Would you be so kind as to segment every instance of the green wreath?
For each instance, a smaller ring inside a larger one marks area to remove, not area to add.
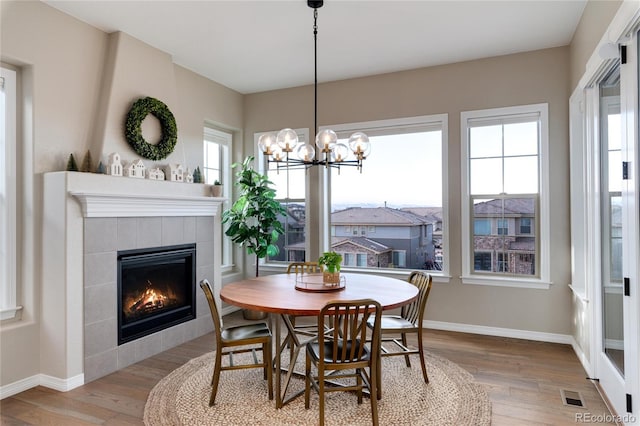
[[[174,116],[164,103],[156,99],[149,97],[137,99],[129,111],[127,116],[125,128],[125,135],[128,143],[140,156],[152,160],[160,160],[164,159],[172,153],[177,142],[177,128]],[[147,142],[142,135],[141,124],[148,114],[152,114],[160,121],[162,132],[162,136],[159,142],[154,145]]]

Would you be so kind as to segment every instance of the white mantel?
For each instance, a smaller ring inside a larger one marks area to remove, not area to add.
[[[41,353],[48,355],[41,358],[41,370],[42,384],[55,389],[65,391],[84,384],[84,302],[83,295],[84,275],[83,266],[84,218],[93,218],[188,216],[214,216],[215,229],[221,229],[219,210],[224,199],[210,197],[210,185],[160,181],[75,172],[54,172],[44,174],[44,198],[42,252],[43,261],[42,280],[42,305]],[[215,275],[212,281],[220,283],[220,250],[214,250]],[[215,247],[221,247],[218,240]]]

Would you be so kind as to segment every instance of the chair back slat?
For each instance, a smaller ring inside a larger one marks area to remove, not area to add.
[[[287,273],[293,273],[297,274],[306,273],[318,273],[323,272],[324,267],[316,262],[293,262],[288,265]]]
[[[318,341],[320,354],[320,359],[326,359],[325,346],[331,350],[331,358],[333,363],[344,363],[362,360],[365,354],[365,344],[367,336],[367,321],[371,316],[375,316],[379,335],[379,326],[381,314],[381,306],[377,301],[370,299],[362,299],[350,301],[330,301],[322,309],[318,317],[319,330],[324,330],[325,324],[332,324],[333,328],[329,338],[323,333],[318,333]],[[374,343],[371,350],[376,354],[377,347]],[[331,345],[325,345],[326,341]]]
[[[415,271],[410,274],[408,281],[417,287],[419,291],[418,297],[412,302],[401,309],[401,316],[405,319],[413,324],[418,325],[422,323],[425,308],[432,284],[432,276],[421,271]]]
[[[221,332],[222,326],[221,321],[216,303],[214,297],[212,287],[207,279],[203,279],[200,283],[200,286],[204,293],[208,303],[210,310],[213,322],[216,335],[216,341],[221,341]]]

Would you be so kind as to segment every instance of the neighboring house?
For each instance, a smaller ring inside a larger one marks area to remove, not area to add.
[[[136,159],[127,165],[124,169],[124,175],[128,177],[143,179],[145,178],[145,174],[146,168],[142,160]]]
[[[305,233],[304,233],[306,214],[304,205],[288,203],[284,204],[287,214],[280,216],[279,221],[282,223],[285,230],[285,234],[279,238],[277,244],[280,251],[278,255],[274,257],[270,257],[270,260],[281,261],[305,261]]]
[[[474,204],[474,271],[503,272],[528,275],[535,275],[535,234],[535,208],[533,199],[523,198],[519,199],[496,199],[480,203]]]
[[[426,218],[410,212],[386,207],[371,208],[359,207],[353,207],[331,213],[331,235],[335,238],[345,238],[364,237],[368,240],[390,249],[392,257],[387,267],[395,267],[413,269],[422,269],[431,261],[435,260],[435,248],[433,240],[433,225]],[[351,253],[357,256],[358,250],[353,246],[353,252],[344,252]]]
[[[343,259],[342,265],[350,267],[386,268],[393,267],[393,249],[375,241],[365,237],[349,237],[345,238],[332,238],[332,250],[342,255]]]

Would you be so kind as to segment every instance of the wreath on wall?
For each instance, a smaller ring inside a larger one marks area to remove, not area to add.
[[[138,154],[144,158],[152,160],[162,160],[169,156],[173,151],[177,142],[177,128],[174,116],[164,103],[154,98],[146,97],[135,101],[128,113],[125,126],[125,136],[129,144]],[[161,125],[162,135],[160,140],[156,145],[146,142],[142,134],[141,124],[148,114],[154,115],[159,121]]]

